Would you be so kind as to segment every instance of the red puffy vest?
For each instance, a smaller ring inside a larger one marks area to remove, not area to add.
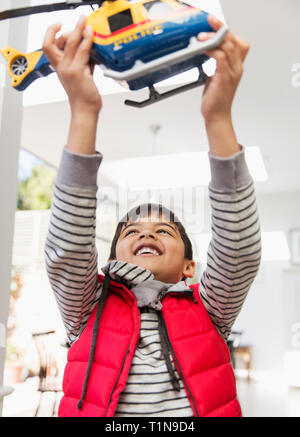
[[[120,394],[125,387],[133,356],[139,340],[140,328],[140,312],[134,295],[126,287],[115,281],[110,281],[108,293],[102,310],[95,352],[84,402],[81,411],[77,407],[85,377],[91,344],[92,332],[95,319],[96,307],[92,312],[85,328],[78,340],[72,345],[68,353],[68,361],[64,372],[63,387],[64,394],[59,405],[58,417],[110,417],[114,415]],[[162,309],[163,319],[170,343],[173,360],[182,381],[195,416],[216,417],[241,417],[241,410],[236,395],[236,385],[228,348],[226,344],[215,328],[199,296],[199,283],[189,287],[193,290],[193,297],[183,297],[172,291],[163,298]],[[103,282],[103,276],[99,274],[98,281]]]

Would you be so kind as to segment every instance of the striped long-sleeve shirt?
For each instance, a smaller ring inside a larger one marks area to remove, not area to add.
[[[54,187],[51,218],[45,248],[46,266],[50,282],[58,304],[70,343],[74,342],[80,335],[85,326],[90,314],[101,294],[101,285],[97,281],[98,269],[95,242],[96,203],[97,186],[96,181],[98,169],[102,158],[100,154],[90,155],[83,155],[72,153],[65,148]],[[233,324],[241,308],[259,267],[261,250],[259,221],[253,183],[247,168],[243,150],[228,158],[218,158],[210,156],[212,178],[209,187],[209,195],[212,213],[212,236],[207,255],[207,266],[200,280],[200,296],[215,326],[226,341]],[[181,380],[179,392],[174,391],[165,362],[161,356],[161,350],[157,312],[151,309],[141,313],[141,326],[140,339],[132,363],[126,386],[120,396],[115,416],[192,416],[193,414]],[[112,273],[118,270],[119,279],[125,278],[128,282],[129,274],[139,278],[136,283],[149,279],[149,271],[136,267],[136,272],[125,265],[120,269],[117,262]]]

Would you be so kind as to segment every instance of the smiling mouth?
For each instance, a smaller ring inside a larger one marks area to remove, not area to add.
[[[160,253],[155,249],[151,247],[145,246],[144,246],[135,253],[135,256],[160,256]]]

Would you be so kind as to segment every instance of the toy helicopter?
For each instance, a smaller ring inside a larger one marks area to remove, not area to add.
[[[79,6],[97,4],[98,8],[87,17],[86,24],[91,26],[93,30],[93,44],[90,54],[90,60],[102,68],[105,76],[109,77],[131,90],[137,90],[148,87],[149,91],[149,98],[141,102],[125,100],[125,104],[135,107],[143,107],[179,93],[204,84],[208,77],[203,71],[202,66],[209,58],[204,52],[220,45],[228,30],[225,25],[217,31],[212,39],[202,42],[197,39],[199,32],[214,32],[207,19],[208,13],[179,0],[96,0],[92,1],[78,0],[44,5],[27,7],[0,12],[0,20],[44,12],[66,9],[73,9]],[[0,51],[8,62],[8,72],[12,79],[12,85],[16,90],[23,91],[34,81],[40,77],[48,75],[55,71],[42,50],[24,54],[9,46]],[[160,94],[154,87],[156,83],[196,67],[199,72],[198,80]]]

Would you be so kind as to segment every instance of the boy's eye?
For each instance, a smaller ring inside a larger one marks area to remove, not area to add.
[[[160,229],[156,232],[161,233],[165,233],[170,235],[170,233],[164,229]]]
[[[136,229],[132,229],[130,230],[127,232],[126,232],[125,236],[129,236],[130,235],[133,233],[139,232]],[[172,234],[167,231],[168,230],[163,229],[159,229],[158,228],[157,233],[164,233],[170,235]]]
[[[125,236],[127,236],[131,234],[132,233],[137,232],[137,230],[136,229],[132,229],[126,233]]]

